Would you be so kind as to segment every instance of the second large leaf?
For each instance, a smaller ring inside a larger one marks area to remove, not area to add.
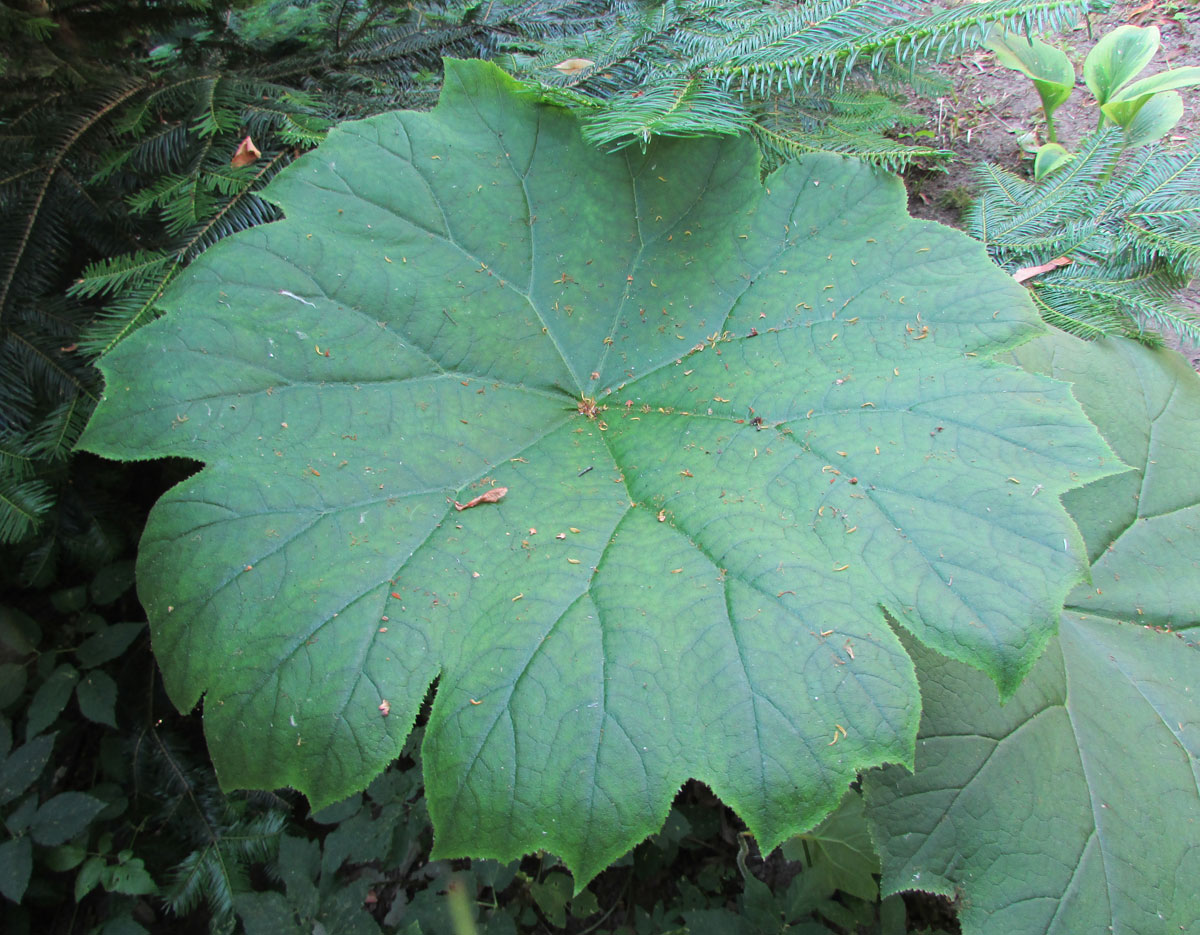
[[[320,805],[362,787],[397,754],[434,682],[423,761],[439,853],[510,857],[540,847],[561,854],[581,882],[660,825],[681,782],[699,777],[739,811],[767,849],[832,809],[858,768],[911,759],[920,706],[912,667],[879,607],[937,650],[984,670],[1010,692],[1049,638],[1067,590],[1086,571],[1085,549],[1058,496],[1116,463],[1063,385],[987,359],[1040,329],[1023,293],[965,236],[907,217],[899,182],[851,161],[815,158],[761,180],[753,144],[743,140],[678,141],[612,156],[584,145],[573,117],[526,94],[493,66],[450,62],[442,101],[432,114],[399,113],[348,125],[277,178],[268,191],[287,219],[224,241],[195,264],[167,300],[172,313],[129,339],[104,362],[107,391],[84,443],[113,457],[187,456],[207,465],[157,504],[142,542],[137,576],[169,693],[186,710],[205,695],[205,726],[214,761],[226,786],[295,786]]]

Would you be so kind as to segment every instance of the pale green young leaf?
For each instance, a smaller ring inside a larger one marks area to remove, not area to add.
[[[1184,111],[1182,96],[1176,91],[1165,91],[1155,95],[1141,107],[1124,128],[1125,134],[1125,145],[1131,148],[1148,145],[1161,139],[1175,127],[1182,118]]]
[[[1068,99],[1074,87],[1075,79],[1074,68],[1066,54],[1059,49],[1039,39],[1014,32],[1005,31],[992,36],[984,45],[996,54],[998,62],[1006,67],[1021,72],[1032,80],[1040,96],[1046,116],[1050,117],[1055,109]]]
[[[74,894],[77,904],[100,883],[107,865],[105,859],[100,856],[94,855],[87,858],[80,867],[75,879],[74,888]]]
[[[1061,167],[1074,158],[1065,147],[1056,143],[1046,143],[1039,148],[1035,157],[1034,166],[1034,176],[1036,180],[1041,181],[1057,168]]]
[[[110,892],[128,895],[149,895],[158,891],[157,885],[141,858],[127,858],[106,868],[101,881],[105,889]]]
[[[1129,82],[1149,64],[1159,48],[1160,38],[1159,30],[1153,26],[1144,28],[1130,25],[1123,25],[1101,37],[1085,59],[1083,70],[1085,83],[1099,104],[1103,105],[1121,88]]]
[[[1200,85],[1200,66],[1185,66],[1149,76],[1126,86],[1111,97],[1101,108],[1105,115],[1122,127],[1128,127],[1141,108],[1156,94],[1181,88]]]

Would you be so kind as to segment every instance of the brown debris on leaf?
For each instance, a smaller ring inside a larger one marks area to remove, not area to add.
[[[489,490],[464,504],[454,501],[454,506],[459,512],[476,506],[482,503],[494,503],[500,501],[508,492],[508,487],[497,487]]]

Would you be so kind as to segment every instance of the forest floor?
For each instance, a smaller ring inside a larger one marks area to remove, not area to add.
[[[1028,77],[999,65],[991,52],[981,50],[962,55],[937,70],[953,82],[953,93],[926,102],[919,109],[928,115],[927,127],[935,136],[922,140],[955,152],[955,158],[941,171],[910,171],[906,176],[911,214],[959,227],[961,210],[977,190],[972,168],[979,162],[990,162],[1016,172],[1031,173],[1032,155],[1022,150],[1022,141],[1044,142],[1045,122],[1036,90]],[[1065,50],[1076,66],[1077,86],[1070,99],[1054,113],[1059,141],[1069,149],[1098,122],[1095,102],[1082,80],[1082,61],[1099,38],[1122,24],[1159,27],[1162,46],[1145,73],[1188,65],[1200,65],[1200,2],[1181,0],[1138,0],[1114,3],[1107,12],[1090,14],[1073,28],[1047,40]],[[1181,146],[1200,138],[1200,92],[1193,88],[1182,90],[1186,107],[1183,119],[1167,138],[1171,144]],[[1182,345],[1174,335],[1166,335],[1168,343],[1186,356],[1200,371],[1200,347]],[[1194,281],[1180,301],[1200,317],[1200,281]]]

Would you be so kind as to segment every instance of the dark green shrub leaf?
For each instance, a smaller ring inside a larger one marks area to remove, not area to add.
[[[472,860],[471,869],[481,887],[489,888],[498,893],[507,888],[515,878],[519,868],[519,861],[503,863],[492,860]],[[585,890],[576,897],[576,901],[591,893]]]
[[[26,731],[28,736],[34,736],[53,724],[66,705],[79,679],[79,672],[69,664],[64,664],[57,667],[35,691],[28,710]]]
[[[1200,824],[1200,737],[1196,730],[1196,686],[1200,684],[1200,562],[1200,437],[1194,429],[1200,406],[1200,379],[1175,352],[1157,352],[1117,339],[1090,344],[1059,334],[1020,350],[1023,364],[1075,382],[1075,392],[1113,447],[1135,469],[1072,492],[1065,500],[1087,538],[1093,581],[1070,594],[1057,637],[1011,701],[999,707],[991,685],[976,672],[924,650],[915,650],[925,707],[914,775],[893,767],[869,776],[864,786],[882,857],[884,892],[919,889],[948,894],[961,892],[963,933],[1035,931],[1090,932],[1163,932],[1193,930],[1200,909],[1193,880],[1200,879],[1200,854],[1195,845]]]
[[[803,862],[807,890],[828,898],[838,890],[874,904],[878,897],[876,876],[880,871],[879,859],[868,829],[862,796],[857,791],[848,790],[838,808],[817,827],[785,842],[782,849],[785,858]]]
[[[157,886],[141,858],[131,858],[107,867],[102,877],[103,886],[109,892],[130,895],[146,895],[157,892]]]
[[[582,143],[572,115],[540,102],[490,65],[452,62],[439,108],[348,124],[278,177],[267,192],[288,218],[222,241],[176,281],[171,314],[135,334],[104,361],[107,391],[83,446],[111,457],[186,456],[208,465],[158,502],[142,541],[137,575],[168,692],[182,710],[205,698],[205,727],[218,772],[228,786],[298,787],[318,808],[363,787],[398,754],[432,681],[439,682],[421,753],[438,856],[514,857],[539,847],[562,855],[579,885],[660,825],[681,782],[699,777],[740,812],[767,851],[829,812],[859,768],[910,759],[919,703],[910,661],[878,610],[882,604],[923,641],[984,670],[1010,693],[1049,639],[1067,590],[1087,571],[1080,537],[1057,499],[1063,490],[1111,472],[1115,462],[1065,386],[986,359],[1040,330],[1024,292],[962,234],[908,217],[899,181],[849,160],[817,158],[775,172],[763,187],[751,141],[707,138],[606,155]]]
[[[49,759],[53,749],[55,734],[37,737],[16,749],[0,763],[0,806],[13,801],[32,785],[40,775]]]
[[[116,600],[134,584],[134,573],[135,563],[131,561],[121,561],[105,567],[96,574],[91,584],[91,596],[94,603],[101,606],[109,604]]]
[[[129,915],[125,914],[106,921],[100,929],[97,935],[147,935],[148,930]]]
[[[361,877],[349,883],[335,887],[324,897],[321,908],[311,930],[344,933],[348,935],[380,935],[381,929],[365,907],[365,900],[372,881]],[[456,933],[464,930],[454,929]]]
[[[103,857],[93,856],[85,860],[76,876],[74,888],[75,902],[79,902],[99,884],[107,865]]]
[[[121,655],[137,637],[144,628],[143,624],[130,622],[113,624],[94,634],[84,641],[75,652],[76,657],[83,667],[90,668],[101,664]]]
[[[55,609],[63,614],[78,613],[88,606],[88,587],[83,584],[55,591],[51,596],[51,601]]]
[[[85,830],[88,824],[105,806],[105,802],[81,792],[65,792],[54,796],[39,807],[31,825],[31,833],[35,841],[41,845],[52,846],[63,844]]]
[[[47,849],[42,856],[41,860],[48,869],[57,872],[63,872],[73,869],[81,864],[88,854],[87,848],[84,844],[69,843]]]
[[[601,908],[595,894],[589,889],[585,889],[571,899],[568,906],[571,916],[581,920],[600,912]]]
[[[117,697],[117,686],[114,680],[103,670],[94,670],[83,674],[76,688],[76,697],[82,714],[89,720],[115,728],[117,727],[114,710]]]
[[[531,883],[530,894],[539,908],[551,925],[560,928],[565,927],[567,920],[567,905],[571,898],[573,890],[572,882],[568,874],[551,872],[545,879]]]
[[[32,618],[15,608],[0,606],[0,642],[18,656],[26,656],[34,653],[41,636],[40,628]]]
[[[23,897],[32,874],[32,845],[28,837],[21,837],[0,842],[0,894],[13,902],[19,903]]]
[[[20,802],[4,819],[4,826],[11,834],[20,834],[28,830],[35,816],[38,805],[38,795],[34,792]]]
[[[234,900],[235,909],[242,922],[246,935],[310,935],[313,929],[298,924],[295,920],[287,899],[282,894],[275,892],[263,892],[261,893],[239,893]]]
[[[5,710],[23,694],[27,681],[25,666],[17,663],[2,663],[0,667],[0,710]]]
[[[275,875],[284,884],[291,909],[303,916],[315,916],[319,905],[319,896],[316,884],[321,862],[321,847],[319,842],[283,834],[280,839]]]
[[[311,814],[310,818],[320,824],[331,825],[339,825],[354,815],[362,808],[363,800],[361,793],[356,793],[339,802],[333,803],[318,811]]]

